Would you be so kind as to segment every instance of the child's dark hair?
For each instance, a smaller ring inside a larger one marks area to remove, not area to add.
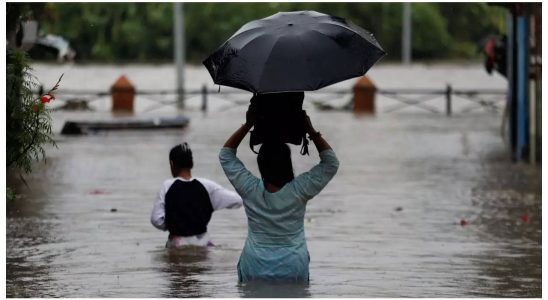
[[[169,159],[173,162],[173,166],[178,169],[191,168],[193,167],[193,161],[192,152],[188,144],[185,142],[172,148],[169,154]]]
[[[279,188],[283,187],[287,183],[294,179],[290,148],[285,143],[279,142],[267,142],[262,144],[257,157],[257,161],[261,175],[264,181],[269,183]]]

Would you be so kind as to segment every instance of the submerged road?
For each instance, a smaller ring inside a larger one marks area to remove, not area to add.
[[[508,163],[499,130],[501,115],[482,112],[449,118],[425,112],[358,118],[347,112],[322,112],[309,109],[312,120],[338,154],[341,165],[337,175],[321,194],[308,203],[305,229],[311,257],[311,281],[308,285],[237,284],[236,266],[246,235],[246,221],[243,209],[216,212],[208,228],[216,246],[206,251],[175,252],[164,249],[166,234],[153,228],[148,221],[153,200],[163,180],[170,176],[167,156],[170,147],[185,140],[193,147],[195,160],[194,175],[209,178],[229,187],[216,156],[226,137],[243,122],[245,106],[204,114],[190,110],[191,124],[186,130],[134,131],[112,132],[76,137],[56,136],[59,149],[47,149],[47,164],[38,163],[26,178],[30,188],[20,187],[25,196],[7,205],[7,296],[13,297],[337,297],[541,297],[541,171],[539,167]],[[301,157],[296,146],[292,148],[295,172],[303,173],[319,161],[313,146],[310,156]],[[75,113],[55,112],[55,128],[60,128],[64,120],[77,115],[81,118],[109,118],[108,112]],[[247,148],[247,137],[237,152],[249,169],[258,174],[254,154]]]

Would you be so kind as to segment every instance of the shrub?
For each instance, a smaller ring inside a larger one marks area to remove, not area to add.
[[[7,56],[6,79],[6,142],[7,146],[6,153],[6,158],[7,168],[17,168],[27,173],[31,172],[33,159],[38,161],[45,158],[45,154],[44,145],[49,144],[56,146],[55,142],[52,137],[50,110],[46,107],[49,102],[55,98],[53,93],[57,88],[61,78],[53,88],[45,94],[37,98],[33,91],[39,87],[36,79],[31,73],[31,69],[28,64],[27,58],[24,52],[14,49],[8,49]]]

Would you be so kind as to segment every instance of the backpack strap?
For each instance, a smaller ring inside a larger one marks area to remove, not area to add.
[[[303,145],[302,146],[300,153],[302,155],[309,155],[308,146],[309,143],[307,139],[306,140],[306,135],[303,135],[302,142]]]
[[[249,144],[250,148],[252,151],[253,152],[256,154],[257,154],[259,153],[254,150],[254,146],[252,142],[254,140],[251,137],[252,134],[253,136],[254,130],[250,132]]]
[[[303,155],[309,155],[308,146],[309,142],[307,138],[306,137],[306,133],[303,126],[302,130],[302,146],[300,154]],[[306,115],[306,111],[305,110],[301,110],[301,117],[302,123],[304,126],[304,119]],[[301,107],[302,105],[302,99],[301,101]]]

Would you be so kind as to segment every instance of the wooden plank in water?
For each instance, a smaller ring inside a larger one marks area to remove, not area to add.
[[[179,128],[183,128],[189,123],[190,119],[184,116],[179,116],[175,117],[153,118],[144,119],[127,118],[93,121],[66,121],[60,134],[70,135],[87,134],[85,133],[105,130],[145,130],[156,129]]]

